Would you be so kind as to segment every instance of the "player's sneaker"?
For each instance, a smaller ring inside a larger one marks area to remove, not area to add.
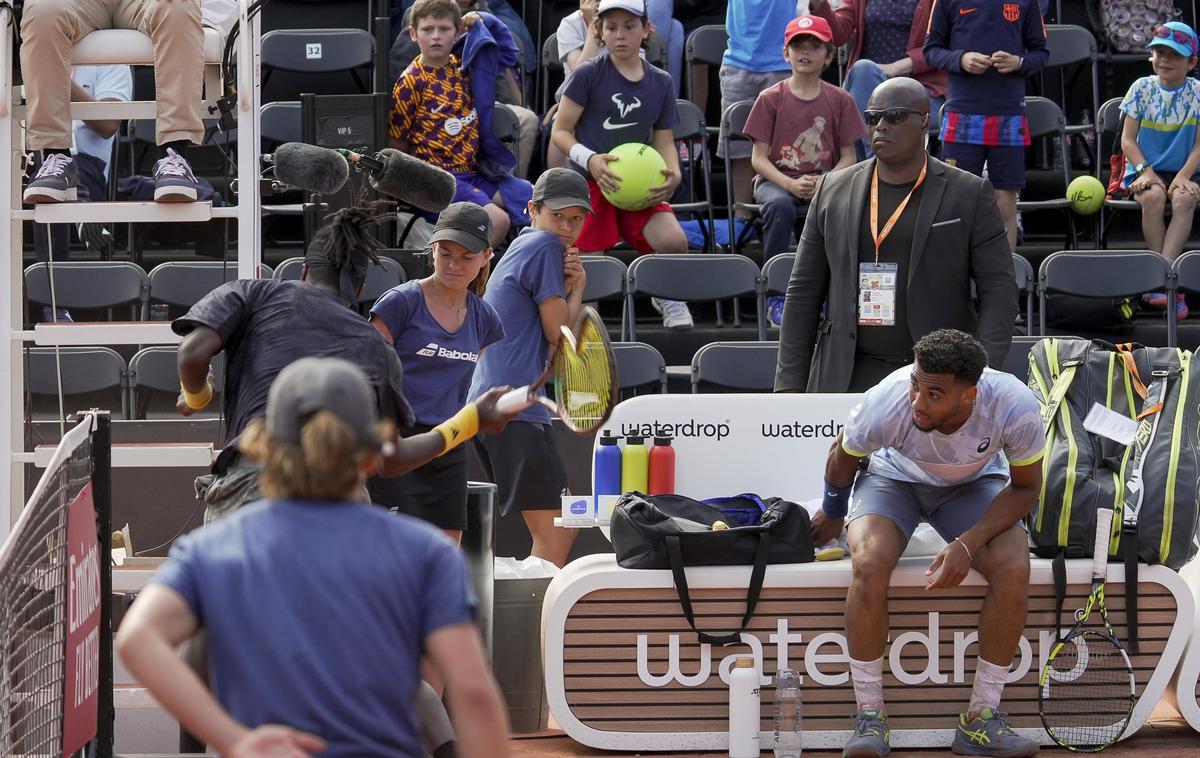
[[[843,748],[843,758],[884,758],[890,754],[890,731],[886,724],[886,717],[880,709],[864,708],[856,713],[856,726],[854,734]]]
[[[158,160],[154,166],[154,175],[155,183],[154,200],[158,202],[191,202],[197,199],[199,185],[187,160],[173,149],[168,147],[166,156]]]
[[[77,198],[77,169],[73,159],[69,154],[51,153],[45,156],[34,177],[29,183],[23,193],[24,202],[30,204],[67,202],[75,202]]]
[[[995,758],[1028,758],[1040,752],[1038,743],[1017,735],[1007,723],[1006,714],[985,707],[975,719],[968,723],[966,714],[961,714],[957,725],[955,737],[951,747],[954,754],[974,756],[989,756]]]
[[[777,328],[781,327],[783,313],[785,302],[785,297],[781,295],[768,296],[768,319],[770,327]]]
[[[658,298],[652,298],[652,305],[663,317],[663,327],[674,330],[688,330],[694,327],[694,321],[686,303],[681,301],[675,301]]]

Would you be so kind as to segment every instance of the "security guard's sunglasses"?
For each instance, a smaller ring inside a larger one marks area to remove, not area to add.
[[[879,110],[864,110],[864,116],[868,127],[873,127],[877,125],[881,119],[885,120],[889,125],[898,125],[907,118],[909,114],[926,115],[921,111],[904,107],[895,107]]]

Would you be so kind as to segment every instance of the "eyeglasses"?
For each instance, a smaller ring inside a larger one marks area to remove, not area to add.
[[[1195,41],[1193,37],[1185,31],[1181,30],[1172,29],[1166,26],[1159,26],[1155,31],[1154,36],[1158,39],[1171,39],[1177,43],[1186,46],[1189,52],[1195,53]]]
[[[873,127],[877,125],[881,119],[885,120],[889,125],[898,125],[907,118],[910,114],[925,115],[924,112],[909,108],[901,107],[895,107],[879,110],[868,110],[864,111],[864,116],[868,127]]]

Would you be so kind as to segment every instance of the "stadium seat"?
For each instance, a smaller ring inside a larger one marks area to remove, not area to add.
[[[381,265],[370,265],[362,292],[359,297],[359,306],[372,303],[388,290],[401,284],[406,280],[403,269],[397,261],[388,257],[381,257]],[[303,257],[294,257],[281,262],[274,272],[273,279],[296,280],[300,278],[301,268],[304,262]]]
[[[1099,106],[1098,50],[1096,40],[1092,32],[1082,26],[1067,24],[1046,24],[1045,29],[1049,58],[1042,75],[1051,69],[1058,69],[1061,91],[1064,97],[1062,105],[1064,111],[1070,111],[1069,99],[1072,89],[1068,85],[1065,67],[1086,63],[1090,80],[1091,100],[1087,107],[1094,120]],[[1096,128],[1094,124],[1067,125],[1066,130],[1068,134],[1074,134],[1092,131]]]
[[[180,391],[180,379],[177,367],[177,348],[173,346],[156,346],[142,349],[131,358],[128,370],[129,400],[129,417],[135,419],[146,419],[151,411],[151,403],[156,400],[160,401],[159,415],[178,418],[175,401]],[[217,417],[222,409],[221,395],[224,383],[224,353],[218,353],[211,361],[215,397],[206,409],[195,413],[195,417]]]
[[[728,222],[730,245],[731,252],[738,254],[745,235],[749,234],[753,224],[747,224],[740,234],[735,233],[735,216],[737,211],[743,211],[749,214],[751,222],[754,223],[761,219],[761,205],[754,203],[738,203],[734,201],[733,182],[733,174],[731,161],[727,151],[724,160],[726,195],[729,203]],[[723,111],[720,127],[720,138],[730,141],[749,141],[742,131],[755,101],[747,99],[733,104]]]
[[[764,282],[764,296],[761,301],[763,308],[759,315],[760,320],[765,324],[767,317],[766,310],[768,297],[785,295],[796,257],[796,253],[783,253],[773,256],[764,263],[762,271]]]
[[[30,302],[40,305],[51,305],[51,264],[53,273],[53,300],[56,307],[70,309],[109,309],[108,319],[112,319],[112,308],[129,305],[131,320],[145,319],[148,300],[148,278],[144,270],[135,263],[123,261],[92,262],[88,261],[49,263],[36,263],[25,269],[24,276],[26,295]]]
[[[1138,296],[1145,293],[1166,290],[1169,303],[1175,292],[1175,285],[1170,273],[1170,265],[1162,255],[1147,250],[1106,250],[1102,251],[1059,251],[1046,258],[1039,267],[1038,286],[1040,305],[1040,335],[1047,336],[1047,295],[1053,293],[1099,298],[1118,298]],[[1172,333],[1175,316],[1175,308],[1167,308],[1168,334]]]
[[[743,296],[754,296],[757,300],[762,298],[762,276],[758,266],[746,256],[730,254],[677,254],[673,255],[648,255],[637,258],[628,269],[626,296],[627,338],[636,340],[634,317],[634,299],[638,296],[648,296],[689,302],[711,302]],[[759,320],[758,337],[765,340],[765,323]],[[763,309],[760,304],[756,309],[756,314]]]
[[[1172,271],[1178,292],[1196,295],[1200,293],[1200,249],[1186,252],[1173,262]],[[1180,341],[1176,333],[1177,324],[1172,324],[1169,320],[1168,325],[1168,339],[1170,344],[1178,346]],[[1189,347],[1194,350],[1194,345]]]
[[[520,126],[516,114],[505,104],[496,102],[493,109],[493,133],[515,158],[519,156],[520,134]]]
[[[276,69],[310,75],[319,75],[343,72],[348,73],[355,83],[358,93],[369,93],[371,82],[364,80],[359,71],[371,69],[374,62],[374,38],[368,31],[355,28],[327,28],[323,29],[276,29],[261,36],[261,52],[262,86],[266,87],[272,73]]]
[[[684,54],[685,96],[695,103],[696,85],[694,78],[693,65],[720,66],[728,43],[728,34],[725,25],[704,25],[695,29],[686,37]],[[706,103],[697,103],[702,111],[706,110]]]
[[[1119,107],[1123,98],[1114,98],[1105,102],[1099,109],[1096,126],[1098,133],[1098,177],[1104,182],[1103,169],[1108,167],[1110,156],[1120,152],[1120,139],[1124,116]],[[1107,236],[1110,225],[1117,214],[1124,211],[1140,212],[1140,205],[1132,199],[1113,199],[1106,197],[1099,212],[1096,216],[1096,226],[1097,246],[1103,248],[1107,247]],[[1165,212],[1170,215],[1170,204],[1166,203]]]
[[[584,295],[584,302],[595,302],[609,300],[620,300],[622,304],[622,319],[619,335],[624,339],[626,330],[624,301],[626,293],[627,267],[620,259],[604,255],[586,254],[579,256],[587,277]]]
[[[109,410],[123,418],[129,417],[126,399],[127,366],[121,355],[109,347],[32,347],[27,349],[25,356],[27,362],[26,387],[32,397],[57,397],[61,393],[64,399],[61,418],[72,418],[79,407],[97,407]],[[56,404],[50,412],[34,410],[34,416],[60,418],[60,410]],[[76,398],[71,402],[66,402],[67,397]]]
[[[188,308],[223,283],[237,279],[237,267],[235,262],[213,261],[178,261],[161,263],[149,273],[149,300],[153,303],[161,303]],[[269,266],[260,263],[260,278],[270,278],[273,273]]]
[[[778,358],[779,343],[775,341],[754,342],[717,342],[708,344],[699,349],[693,357],[691,368],[692,393],[700,393],[702,383],[739,391],[768,392],[773,390]]]
[[[688,153],[686,162],[681,159],[681,168],[685,170],[688,202],[670,204],[676,215],[687,214],[701,222],[705,241],[703,252],[715,252],[716,244],[713,238],[715,221],[712,207],[711,162],[706,147],[708,135],[703,114],[697,106],[689,100],[679,99],[677,103],[679,120],[674,130],[674,139],[686,146]]]
[[[1061,108],[1051,100],[1041,97],[1026,97],[1025,101],[1030,137],[1034,139],[1049,137],[1053,143],[1053,150],[1061,154],[1061,194],[1050,199],[1029,201],[1025,200],[1017,200],[1017,212],[1024,213],[1048,210],[1061,212],[1065,216],[1067,233],[1065,237],[1065,243],[1068,249],[1075,248],[1077,244],[1077,237],[1075,229],[1075,217],[1071,202],[1067,197],[1067,188],[1070,182],[1069,156],[1065,154],[1066,134],[1066,121]]]
[[[302,114],[300,101],[278,101],[263,105],[260,110],[260,129],[262,152],[266,154],[272,153],[281,145],[288,142],[302,142]],[[307,192],[296,190],[282,195],[275,196],[270,203],[264,202],[262,206],[264,221],[264,238],[273,218],[282,216],[299,217],[303,215]],[[277,243],[301,246],[305,243],[302,236],[300,239],[276,239]]]
[[[540,70],[537,75],[541,102],[541,113],[545,114],[553,104],[551,81],[551,75],[555,74],[554,78],[555,90],[563,75],[564,68],[558,54],[557,33],[552,33],[545,41],[542,46]]]
[[[1036,290],[1036,276],[1031,263],[1022,254],[1014,253],[1012,255],[1015,279],[1019,296],[1024,300],[1024,316],[1027,333],[1033,334],[1033,303]]]
[[[629,396],[636,395],[638,389],[646,389],[654,384],[653,392],[667,393],[667,382],[666,363],[661,353],[651,345],[640,342],[616,342],[612,345],[617,366],[618,386],[622,400]]]
[[[1007,355],[1002,370],[1015,376],[1023,381],[1028,381],[1028,356],[1033,346],[1043,338],[1036,335],[1014,335]]]

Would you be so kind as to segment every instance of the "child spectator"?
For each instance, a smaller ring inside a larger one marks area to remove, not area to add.
[[[833,62],[836,52],[827,20],[814,16],[802,16],[789,22],[784,35],[783,58],[791,65],[792,77],[762,90],[744,126],[744,133],[753,140],[751,161],[756,173],[753,199],[761,205],[765,226],[763,244],[765,259],[793,249],[792,236],[797,219],[807,208],[825,173],[856,163],[856,142],[867,134],[865,123],[852,97],[845,91],[820,79],[822,71]],[[770,297],[768,312],[771,323],[778,326],[781,321],[784,297]]]
[[[732,105],[743,100],[753,100],[766,88],[788,78],[791,71],[775,52],[778,30],[785,27],[797,15],[795,0],[739,0],[727,3],[726,24],[729,40],[719,72],[722,113]],[[753,202],[753,168],[750,160],[751,146],[741,139],[730,143],[720,139],[718,146],[718,156],[731,158],[733,201],[745,204]]]
[[[650,33],[643,0],[600,0],[593,32],[610,53],[579,64],[566,83],[552,133],[556,146],[570,158],[571,167],[587,176],[593,214],[587,218],[576,244],[582,252],[604,252],[622,239],[641,253],[686,253],[688,241],[667,201],[682,181],[673,131],[679,117],[669,75],[638,57]],[[651,144],[665,161],[664,183],[651,188],[648,207],[638,211],[619,210],[605,198],[600,188],[616,190],[621,177],[607,167],[616,158],[607,152],[620,144],[632,142]],[[655,307],[663,316],[664,327],[689,330],[694,323],[685,303],[654,298]]]
[[[514,65],[520,53],[502,22],[487,14],[470,13],[463,17],[456,0],[417,0],[411,10],[410,37],[419,44],[420,54],[395,82],[389,129],[389,144],[454,174],[458,183],[453,201],[470,201],[484,207],[491,219],[492,245],[504,240],[510,228],[510,220],[519,224],[529,223],[524,210],[532,190],[528,182],[510,175],[517,161],[491,132],[491,120],[496,70],[463,69],[463,61],[480,34],[490,35],[500,49],[499,65]],[[460,32],[468,32],[462,55],[452,52]],[[478,97],[475,91],[486,86],[486,96]],[[490,170],[484,173],[485,159]],[[479,33],[471,30],[481,24]]]
[[[941,121],[942,158],[950,164],[981,176],[985,165],[1011,246],[1015,252],[1017,238],[1016,209],[1017,196],[1025,181],[1025,149],[1031,142],[1024,108],[1025,79],[1043,68],[1049,56],[1040,8],[1036,0],[994,1],[980,4],[977,0],[945,0],[934,7],[923,52],[929,65],[948,71],[948,94]]]
[[[1158,27],[1149,45],[1154,75],[1140,78],[1133,83],[1120,106],[1126,116],[1120,144],[1126,161],[1122,183],[1142,208],[1142,228],[1146,246],[1172,260],[1179,256],[1189,236],[1200,187],[1194,180],[1200,165],[1200,134],[1196,126],[1200,113],[1200,81],[1187,75],[1197,64],[1197,35],[1189,26],[1180,22],[1170,22]],[[1144,300],[1153,306],[1165,309],[1167,305],[1165,292],[1145,295]],[[1175,305],[1179,318],[1185,318],[1188,311],[1183,294],[1179,294]],[[1172,214],[1169,226],[1164,223],[1164,211],[1169,202]]]
[[[558,57],[567,75],[579,64],[594,57],[604,49],[591,31],[597,14],[598,0],[579,0],[579,9],[564,17],[557,28],[556,35]],[[675,95],[679,96],[684,35],[682,23],[673,18],[673,0],[650,0],[644,4],[651,26],[667,53],[667,69],[674,81]]]

